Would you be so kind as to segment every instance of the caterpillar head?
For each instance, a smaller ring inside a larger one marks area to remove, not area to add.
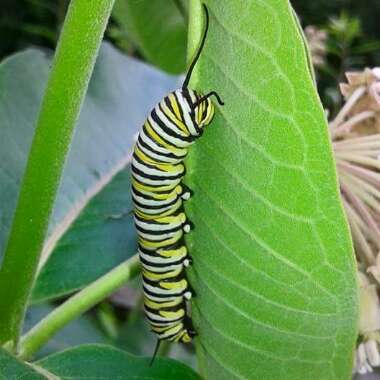
[[[193,70],[201,54],[206,40],[209,24],[209,15],[207,7],[204,3],[203,7],[205,14],[205,30],[200,45],[196,54],[191,63],[182,86],[182,96],[186,99],[187,105],[190,109],[190,116],[192,116],[192,126],[186,125],[190,133],[194,138],[198,137],[203,134],[204,127],[211,123],[214,113],[214,107],[210,99],[211,95],[215,97],[220,105],[224,105],[224,103],[216,91],[212,91],[204,95],[197,94],[197,92],[188,88]]]
[[[176,133],[183,139],[190,142],[190,144],[197,138],[201,136],[206,126],[210,124],[214,116],[215,110],[214,106],[211,100],[212,95],[216,97],[218,102],[222,105],[224,104],[214,90],[206,95],[200,94],[193,90],[185,88],[177,90],[165,98],[165,103],[162,107],[168,110],[167,113],[170,114],[169,119],[174,120],[175,118]]]
[[[177,92],[177,98],[179,98],[182,106],[182,112],[188,114],[184,116],[184,120],[188,131],[190,135],[196,138],[202,135],[204,128],[210,124],[214,116],[215,110],[214,106],[211,100],[210,96],[205,96],[193,90],[189,89],[182,89],[179,95]]]
[[[206,98],[202,101],[201,102],[203,95],[199,94],[196,93],[197,101],[198,102],[195,102],[194,114],[194,118],[196,123],[198,127],[199,128],[203,130],[203,128],[210,124],[214,116],[215,110],[214,106],[211,100],[211,98]]]

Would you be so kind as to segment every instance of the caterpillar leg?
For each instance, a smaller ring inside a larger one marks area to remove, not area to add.
[[[195,228],[194,224],[189,220],[187,219],[183,226],[183,231],[186,233],[188,233]]]
[[[196,296],[195,290],[194,289],[190,284],[186,276],[185,272],[183,272],[184,278],[186,278],[186,289],[183,294],[184,299],[187,301],[191,300],[192,298]]]
[[[195,329],[193,325],[193,323],[191,317],[187,316],[185,316],[184,321],[184,326],[187,333],[190,338],[191,339],[196,336],[198,335],[198,334]]]
[[[190,330],[186,328],[185,328],[179,341],[183,343],[190,343],[192,340],[194,336],[198,335],[194,330]]]
[[[193,329],[188,328],[187,330],[190,337],[192,338],[198,335],[198,333]]]
[[[184,298],[187,300],[189,300],[193,298],[194,297],[196,297],[196,293],[194,289],[190,284],[191,283],[187,282],[187,289],[185,293],[184,294]],[[188,299],[186,296],[187,293],[191,294],[190,295],[190,296]]]
[[[182,192],[181,197],[183,200],[188,200],[193,196],[193,192],[187,185],[183,184],[181,184],[182,188]]]
[[[184,258],[183,263],[184,267],[188,267],[192,265],[193,264],[193,260],[191,256],[189,255],[187,255],[185,259]]]

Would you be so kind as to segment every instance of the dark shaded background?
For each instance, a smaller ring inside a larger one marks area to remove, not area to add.
[[[344,73],[348,70],[369,67],[380,66],[380,0],[374,0],[358,1],[354,0],[290,0],[299,16],[304,27],[312,24],[327,30],[331,27],[332,19],[345,16],[350,21],[358,22],[360,32],[350,42],[344,41],[345,33],[338,36],[329,37],[326,65],[318,70],[318,88],[323,103],[333,117],[342,104],[342,99],[338,90],[338,83],[344,81]],[[0,60],[13,53],[31,46],[39,46],[54,49],[58,38],[60,29],[64,19],[69,0],[0,0]],[[134,45],[126,30],[116,21],[119,17],[111,18],[105,37],[126,53],[140,57],[139,47]],[[140,1],[138,0],[116,0],[121,1]],[[177,4],[177,0],[167,0]]]
[[[0,0],[0,59],[14,52],[32,45],[43,46],[54,48],[69,0]],[[363,38],[372,39],[380,39],[380,1],[376,0],[359,1],[355,0],[292,0],[291,2],[299,15],[303,25],[315,24],[324,26],[332,16],[338,16],[342,11],[346,11],[349,15],[360,17],[363,33]],[[123,0],[127,1],[139,1],[137,0]]]
[[[60,25],[62,24],[65,14],[68,0],[0,0],[0,59],[14,52],[25,48],[34,45],[54,48],[59,33]]]
[[[367,0],[363,1],[353,0],[290,0],[293,6],[301,18],[303,23],[320,25],[325,24],[328,18],[335,15],[339,15],[342,11],[346,11],[350,15],[359,17],[361,21],[362,27],[366,36],[374,38],[380,38],[380,24],[379,20],[380,12],[380,1],[376,0]]]

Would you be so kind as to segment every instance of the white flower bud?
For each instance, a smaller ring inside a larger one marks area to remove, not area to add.
[[[371,366],[368,362],[366,352],[364,345],[364,343],[359,344],[359,345],[357,349],[356,358],[356,363],[354,371],[357,373],[362,375],[373,372],[373,370]]]
[[[366,356],[369,363],[372,367],[376,367],[380,366],[380,354],[379,354],[377,342],[375,342],[375,341],[371,339],[364,343]]]
[[[380,80],[380,67],[376,67],[372,69],[372,72],[376,78]]]
[[[359,327],[359,331],[361,335],[365,335],[380,330],[380,308],[379,301],[375,285],[369,285],[369,281],[363,273],[359,272],[360,292],[360,312]]]

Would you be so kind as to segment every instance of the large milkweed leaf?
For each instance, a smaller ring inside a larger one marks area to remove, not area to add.
[[[349,379],[357,330],[357,291],[353,251],[348,228],[341,205],[326,120],[309,71],[303,42],[288,0],[250,0],[224,1],[208,0],[207,4],[210,11],[210,33],[192,85],[204,91],[217,90],[227,105],[218,107],[214,121],[194,148],[188,161],[187,182],[195,193],[185,207],[196,228],[188,240],[194,264],[189,273],[196,296],[193,303],[193,318],[198,335],[197,350],[203,376],[208,379],[290,379]],[[194,2],[189,16],[194,47],[199,40],[202,16],[200,2]]]
[[[124,171],[114,177],[128,162],[135,135],[152,106],[170,90],[176,87],[177,79],[122,54],[108,44],[104,44],[100,51],[72,144],[49,228],[49,233],[44,248],[41,266],[42,270],[32,300],[39,301],[69,293],[82,287],[94,280],[135,252],[135,237],[132,229],[131,206],[129,191],[129,171]],[[47,53],[36,49],[30,49],[12,56],[0,64],[0,158],[2,163],[0,167],[0,253],[4,248],[16,203],[19,188],[34,130],[35,121],[47,78],[51,61]]]
[[[147,60],[156,66],[170,73],[179,74],[185,71],[186,46],[187,38],[187,10],[186,3],[181,0],[117,0],[113,12],[113,17]]]
[[[107,380],[111,379],[160,380],[200,380],[200,378],[192,369],[181,363],[173,360],[158,357],[152,366],[149,365],[150,358],[142,358],[130,355],[127,352],[116,349],[110,346],[98,345],[84,345],[49,356],[37,362],[38,365],[59,377],[62,380],[68,379],[72,380],[87,379]]]

